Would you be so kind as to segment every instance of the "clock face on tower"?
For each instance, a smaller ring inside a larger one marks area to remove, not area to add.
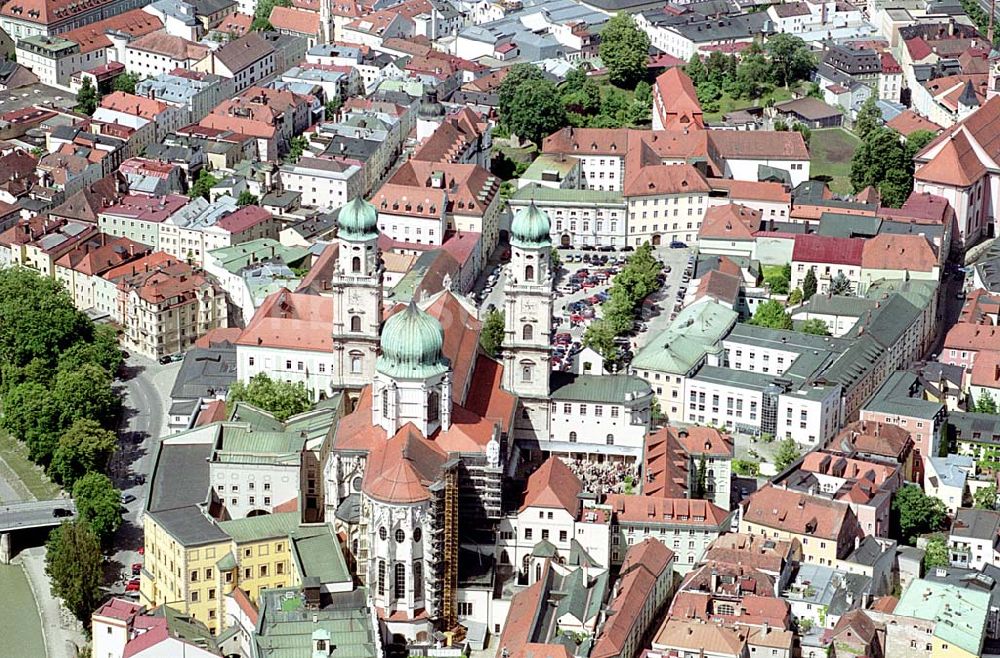
[[[536,305],[535,301],[528,299],[523,303],[523,307],[526,312],[532,312],[536,310]]]
[[[353,304],[357,304],[361,302],[361,297],[359,291],[355,290],[352,290],[349,295],[349,301]]]

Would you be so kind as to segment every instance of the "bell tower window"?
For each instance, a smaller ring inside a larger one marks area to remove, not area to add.
[[[530,264],[525,266],[525,280],[530,281],[534,279],[534,266]]]
[[[533,326],[530,324],[524,324],[522,332],[522,339],[525,341],[531,341],[533,338]]]
[[[361,257],[355,256],[352,260],[352,270],[355,274],[361,272]]]
[[[427,418],[428,422],[435,422],[439,420],[440,397],[437,391],[431,391],[428,396],[428,405]]]

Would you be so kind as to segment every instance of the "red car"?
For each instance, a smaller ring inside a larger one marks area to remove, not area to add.
[[[139,591],[140,587],[140,581],[138,578],[134,578],[127,583],[125,589],[126,592],[130,592]]]
[[[142,546],[138,548],[137,551],[139,555],[144,555],[144,546]]]

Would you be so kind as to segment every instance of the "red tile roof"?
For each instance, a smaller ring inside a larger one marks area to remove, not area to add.
[[[190,202],[188,197],[172,194],[159,197],[154,197],[138,195],[127,195],[114,205],[104,209],[102,214],[133,219],[141,221],[159,223],[165,220]]]
[[[694,84],[681,67],[669,68],[655,79],[656,86],[653,111],[660,113],[663,128],[667,130],[704,129],[704,121],[702,111]]]
[[[886,123],[887,127],[891,128],[903,135],[907,136],[918,130],[927,130],[935,133],[941,130],[941,126],[919,115],[911,109],[907,109]]]
[[[688,525],[696,527],[719,527],[728,515],[728,511],[707,500],[680,498],[668,498],[652,495],[640,495],[610,494],[605,503],[610,506],[617,522],[642,523],[668,523],[676,525]]]
[[[95,616],[105,617],[126,622],[131,622],[138,613],[142,612],[142,606],[127,600],[113,597],[92,614]]]
[[[882,233],[865,241],[862,256],[862,267],[869,269],[932,272],[938,265],[938,257],[933,247],[926,236],[917,234],[894,234]]]
[[[698,235],[699,239],[719,239],[749,241],[754,240],[754,235],[760,229],[761,212],[735,203],[710,207],[706,212]]]
[[[582,482],[560,458],[551,455],[528,479],[527,488],[520,511],[533,507],[553,508],[567,511],[575,516],[579,503],[578,497],[583,488]]]
[[[918,36],[904,41],[911,59],[914,63],[918,63],[922,60],[930,56],[933,52],[929,44],[923,38]]]
[[[160,101],[119,91],[104,95],[101,101],[101,107],[144,118],[151,121],[155,121],[156,117],[168,109],[168,105]]]
[[[499,193],[499,180],[477,164],[459,164],[410,160],[404,164],[376,194],[372,202],[382,212],[410,214],[417,212],[416,201],[426,197],[433,200],[441,196],[442,190],[447,190],[447,212],[459,215],[481,216]],[[434,187],[434,180],[439,175],[444,175],[441,189]],[[410,211],[405,211],[404,195],[410,200]],[[440,200],[436,205],[436,211],[440,210]],[[390,210],[394,203],[400,207]]]
[[[796,262],[851,265],[861,266],[862,262],[862,256],[865,240],[858,238],[848,238],[806,234],[795,236],[792,259]]]
[[[719,179],[713,178],[708,181],[714,191],[726,190],[730,200],[735,202],[750,201],[759,201],[779,203],[791,203],[791,193],[783,184],[774,182],[742,181],[730,179]]]
[[[768,159],[809,160],[809,152],[801,133],[794,131],[777,132],[761,131],[722,131],[711,131],[710,138],[720,156],[726,159]]]
[[[408,423],[393,436],[371,452],[366,463],[362,489],[368,496],[387,503],[409,504],[429,499],[430,493],[428,487],[442,475],[442,468],[448,457],[446,453],[422,435],[412,423]]]
[[[914,175],[914,179],[960,187],[968,187],[980,179],[987,172],[986,168],[977,155],[964,130],[958,130],[948,134],[941,150],[926,164],[918,168]],[[976,114],[986,109],[982,107]],[[938,143],[937,139],[932,145]],[[930,145],[925,151],[930,150]]]
[[[210,51],[208,47],[162,31],[157,31],[146,34],[128,43],[126,47],[167,57],[174,60],[196,62],[206,57]]]
[[[73,249],[65,254],[56,261],[57,266],[71,269],[88,276],[100,275],[122,264],[147,255],[151,252],[151,248],[124,237],[114,237],[101,233],[93,239],[78,245]]]
[[[233,234],[238,234],[258,225],[264,223],[272,221],[273,217],[269,212],[258,206],[251,205],[247,205],[224,217],[216,222],[216,226]]]
[[[996,389],[1000,389],[1000,351],[988,350],[984,350],[979,352],[972,370],[970,381],[972,385],[987,388]],[[1000,349],[1000,343],[996,346]]]
[[[979,352],[980,351],[994,349],[1000,344],[1000,327],[966,323],[959,322],[950,328],[945,337],[943,348],[948,349]]]
[[[712,190],[704,176],[694,167],[688,164],[648,165],[639,169],[627,178],[624,185],[623,192],[625,196],[654,196],[674,194],[707,194]]]
[[[269,21],[274,28],[280,31],[287,31],[310,36],[319,34],[320,28],[320,18],[318,13],[289,7],[273,6]]]
[[[837,540],[854,514],[847,505],[814,497],[802,492],[784,489],[769,484],[755,492],[743,503],[744,507],[742,521],[795,534],[814,536],[830,540]]]
[[[677,441],[675,435],[668,426],[647,435],[644,450],[644,470],[647,479],[643,484],[643,492],[648,496],[661,496],[671,498],[682,498],[686,496],[689,476],[688,469],[689,458]]]
[[[267,296],[236,343],[240,345],[257,346],[325,352],[332,352],[333,346],[331,330],[334,321],[333,306],[328,298],[316,295],[293,293],[284,288]]]
[[[129,34],[133,37],[139,37],[163,28],[163,23],[159,18],[138,8],[60,34],[59,36],[79,44],[81,53],[86,53],[101,48],[110,48],[112,44],[106,33],[110,31],[123,32]]]
[[[669,430],[673,432],[677,438],[677,442],[686,450],[689,455],[696,456],[704,455],[730,457],[734,456],[734,444],[731,436],[711,427],[693,426],[677,429],[668,426]]]

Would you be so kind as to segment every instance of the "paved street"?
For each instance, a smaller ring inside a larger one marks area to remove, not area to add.
[[[133,355],[127,360],[124,380],[120,384],[123,395],[123,424],[120,431],[121,451],[113,458],[112,477],[123,493],[135,496],[135,500],[125,506],[124,523],[116,538],[116,550],[108,566],[114,571],[121,570],[121,575],[111,591],[122,592],[125,582],[131,578],[130,565],[143,560],[136,550],[142,545],[142,523],[139,516],[145,501],[148,480],[159,441],[167,432],[167,414],[170,402],[169,395],[181,362],[164,366],[140,356]]]
[[[70,516],[75,509],[75,505],[72,499],[59,500],[50,501],[25,501],[3,505],[0,509],[0,532],[18,529],[27,529],[58,525],[62,518]]]

